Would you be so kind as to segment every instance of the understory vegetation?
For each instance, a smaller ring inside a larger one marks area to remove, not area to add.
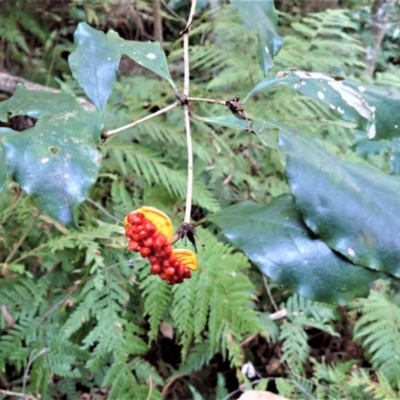
[[[243,252],[239,251],[208,216],[245,200],[265,205],[291,190],[277,147],[265,145],[279,134],[271,127],[264,138],[247,130],[214,123],[227,109],[222,105],[193,101],[191,112],[194,176],[192,220],[197,224],[199,269],[184,284],[171,286],[149,273],[146,260],[128,250],[122,220],[131,211],[145,204],[167,213],[177,228],[183,219],[187,186],[187,144],[184,121],[180,107],[105,139],[98,147],[102,160],[98,175],[86,198],[73,210],[74,225],[64,224],[47,212],[9,174],[0,199],[0,252],[1,257],[0,296],[0,399],[159,399],[229,400],[248,390],[268,390],[290,399],[394,399],[400,397],[400,300],[398,283],[395,278],[374,280],[369,295],[340,305],[313,301],[265,276]],[[190,8],[190,1],[160,2],[162,37],[156,28],[154,1],[77,1],[55,2],[47,9],[46,2],[18,0],[0,10],[0,71],[83,99],[86,94],[74,79],[68,65],[68,56],[74,49],[73,34],[80,21],[105,32],[113,28],[124,39],[143,41],[161,40],[173,81],[181,88],[184,74],[182,36]],[[386,88],[397,95],[400,84],[400,3],[396,1],[347,1],[325,10],[304,9],[301,1],[277,1],[278,32],[285,42],[273,61],[270,76],[292,69],[351,79],[367,87]],[[236,9],[224,1],[200,1],[190,32],[190,98],[243,99],[265,76],[258,59],[259,45],[257,34],[243,25]],[[280,85],[256,95],[245,107],[246,118],[266,118],[307,133],[345,162],[365,162],[394,177],[400,172],[398,137],[370,141],[324,103]],[[177,100],[170,84],[126,57],[121,59],[117,81],[104,111],[104,131],[110,131],[155,112]],[[34,126],[36,118],[18,116],[0,124],[4,129],[24,130]],[[385,8],[385,31],[377,33],[374,25],[377,5]],[[0,100],[6,101],[11,95],[0,82]]]

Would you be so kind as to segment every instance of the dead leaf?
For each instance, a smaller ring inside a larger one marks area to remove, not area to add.
[[[160,331],[163,336],[172,340],[174,336],[174,332],[172,327],[167,322],[163,321],[162,321],[160,325]]]

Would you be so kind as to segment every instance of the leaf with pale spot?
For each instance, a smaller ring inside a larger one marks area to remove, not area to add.
[[[0,104],[0,115],[28,115],[39,119],[33,128],[20,132],[9,129],[0,131],[4,148],[4,157],[0,171],[8,168],[13,179],[29,194],[33,196],[39,207],[50,215],[68,225],[73,222],[73,210],[76,205],[85,200],[89,190],[96,180],[101,163],[101,154],[96,147],[100,140],[100,136],[103,128],[101,113],[84,111],[74,98],[69,95],[45,92],[31,91],[19,88],[12,98]]]
[[[294,90],[301,94],[322,102],[332,109],[333,112],[340,118],[349,122],[355,123],[358,130],[365,132],[370,137],[375,137],[375,118],[374,109],[364,100],[362,96],[351,87],[347,85],[345,81],[319,73],[312,73],[294,70],[290,71],[279,72],[275,78],[267,78],[258,83],[249,93],[244,101],[245,102],[253,96],[261,91],[274,89],[280,86],[284,86]]]
[[[74,33],[75,49],[70,55],[68,60],[73,75],[88,96],[98,109],[104,110],[108,99],[115,83],[121,55],[127,55],[142,66],[154,72],[168,81],[174,87],[172,79],[169,72],[165,54],[158,42],[148,42],[128,41],[120,38],[116,32],[109,30],[107,34],[92,28],[87,23],[80,23]]]

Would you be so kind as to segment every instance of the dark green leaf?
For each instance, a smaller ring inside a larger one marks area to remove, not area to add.
[[[362,132],[359,131],[355,133],[355,139],[352,147],[358,155],[364,157],[368,157],[376,155],[381,154],[381,155],[387,152],[390,148],[390,141],[381,139],[383,140],[376,141],[368,139]]]
[[[169,73],[165,55],[158,42],[151,43],[147,43],[131,41],[126,41],[120,38],[117,33],[111,30],[106,35],[102,32],[94,29],[85,23],[80,23],[74,33],[74,37],[76,48],[69,56],[69,63],[74,77],[85,91],[87,95],[92,101],[98,109],[103,110],[116,81],[116,76],[121,56],[125,54],[130,57],[144,67],[149,69],[166,79],[174,86],[172,79]]]
[[[301,295],[316,301],[341,304],[345,304],[358,297],[367,296],[372,282],[383,274],[358,266],[354,265],[341,256],[331,250],[323,241],[316,239],[304,224],[291,195],[286,194],[274,199],[269,205],[258,205],[252,202],[239,203],[213,215],[209,219],[220,227],[230,242],[236,247],[242,250],[263,273],[275,281],[288,287]]]
[[[400,179],[385,174],[370,165],[347,163],[329,153],[313,139],[309,137],[284,133],[280,137],[280,147],[286,154],[286,169],[288,182],[295,197],[296,203],[308,227],[331,247],[356,264],[382,271],[400,277],[400,215],[399,210],[400,188]]]
[[[69,56],[68,60],[73,76],[84,90],[87,95],[97,108],[101,110],[105,108],[108,98],[114,86],[116,79],[116,73],[119,66],[120,54],[117,48],[108,42],[106,35],[102,32],[94,29],[85,23],[80,23],[77,28],[74,34],[75,49]]]
[[[343,120],[355,123],[358,129],[367,133],[368,137],[371,138],[375,136],[374,111],[361,96],[361,95],[342,81],[325,75],[320,73],[311,73],[293,70],[291,71],[279,72],[275,78],[267,78],[258,83],[250,92],[246,97],[245,102],[252,96],[260,91],[272,89],[282,85],[294,90],[302,94],[322,102],[332,109],[337,116]]]
[[[18,84],[15,92],[12,97],[7,100],[0,103],[0,121],[7,121],[9,117],[13,117],[19,115],[25,115],[37,119],[46,115],[62,114],[74,111],[80,108],[79,104],[75,98],[68,94],[39,91],[31,91],[25,88],[25,86]]]
[[[113,31],[109,31],[107,34],[107,39],[119,50],[120,56],[125,55],[131,58],[143,67],[148,69],[157,74],[169,82],[174,89],[175,87],[169,71],[166,56],[159,42],[147,42],[131,41],[125,40],[119,37],[118,34]]]
[[[275,9],[273,0],[255,1],[231,0],[230,3],[232,7],[238,10],[242,21],[246,28],[257,33],[259,40],[259,48],[261,65],[264,72],[266,73],[272,68],[273,58],[279,51],[283,44],[283,39],[276,33],[277,19],[277,14]]]
[[[15,95],[10,99],[0,104],[0,112],[4,115],[28,115],[39,118],[34,128],[28,129],[22,132],[1,129],[0,133],[5,151],[6,162],[14,180],[29,194],[33,196],[41,208],[52,216],[67,224],[72,222],[72,214],[74,206],[81,202],[86,198],[88,191],[95,181],[100,167],[101,153],[95,148],[99,142],[103,126],[100,112],[84,112],[77,101],[69,95],[49,92],[30,91],[20,86]]]
[[[376,136],[369,136],[369,138],[378,140],[383,139],[390,139],[396,137],[400,137],[400,116],[399,112],[400,108],[400,95],[393,87],[387,88],[383,88],[374,86],[370,86],[350,81],[346,81],[346,84],[354,89],[357,93],[361,95],[369,105],[375,108],[376,132]]]

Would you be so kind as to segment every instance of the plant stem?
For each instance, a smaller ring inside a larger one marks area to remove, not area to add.
[[[189,101],[202,102],[206,102],[206,103],[222,105],[226,106],[226,101],[220,100],[210,99],[206,98],[188,97],[187,100]]]
[[[4,262],[4,266],[7,267],[7,265],[13,257],[28,235],[33,228],[39,217],[41,213],[41,210],[32,220],[30,224],[23,234],[19,240],[14,246],[12,250],[9,254]]]
[[[188,177],[186,201],[184,223],[190,223],[191,212],[193,191],[193,154],[191,133],[189,109],[187,104],[183,105],[187,143],[188,161]],[[184,68],[184,85],[183,94],[187,99],[189,95],[189,80],[190,76],[189,63],[189,31],[194,17],[196,6],[196,0],[192,0],[191,7],[187,24],[183,32],[183,46]]]
[[[180,101],[177,101],[172,104],[161,109],[156,112],[149,115],[141,119],[135,121],[129,124],[116,129],[105,132],[104,135],[105,137],[109,137],[123,131],[133,127],[139,124],[149,120],[157,116],[167,112],[172,109],[180,105]]]

